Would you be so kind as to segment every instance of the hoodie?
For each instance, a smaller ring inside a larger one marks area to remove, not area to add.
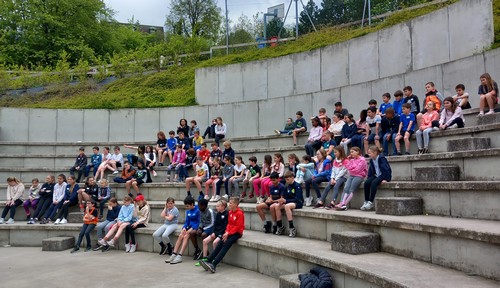
[[[191,209],[186,211],[185,222],[182,228],[187,230],[192,229],[197,230],[200,224],[200,217],[201,217],[199,209],[197,205],[196,205]]]
[[[350,176],[355,177],[360,177],[365,178],[367,175],[368,169],[366,161],[364,157],[360,157],[356,158],[353,158],[348,160],[345,165],[347,169],[349,172]]]

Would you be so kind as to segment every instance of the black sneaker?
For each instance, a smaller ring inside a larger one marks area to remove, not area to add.
[[[405,152],[405,155],[410,155],[410,152]]]
[[[202,250],[198,248],[199,249],[196,249],[193,256],[193,260],[198,260],[200,259],[202,254]]]
[[[210,271],[210,272],[214,273],[216,272],[216,268],[215,267],[212,263],[204,261],[201,261],[201,265],[206,271]]]
[[[70,253],[72,254],[80,250],[80,248],[78,247],[74,247],[71,251]]]
[[[92,248],[93,247],[89,246],[87,248],[86,246],[85,252],[88,252],[92,250]]]
[[[171,245],[167,245],[166,252],[166,254],[171,255],[172,255],[173,249]]]
[[[271,229],[272,225],[270,221],[267,221],[265,225],[264,224],[264,229],[265,233],[271,233]]]
[[[102,249],[104,246],[98,245],[97,247],[93,249],[93,251],[97,251]]]
[[[200,261],[200,265],[206,270],[204,271],[208,271],[209,269],[208,265],[206,264],[209,262],[205,261]]]
[[[285,227],[283,226],[279,227],[278,226],[277,232],[274,234],[279,235],[283,235],[285,231]]]
[[[273,231],[272,229],[272,234],[276,234],[277,230],[277,226],[275,225],[272,227]]]
[[[111,246],[107,245],[103,247],[101,251],[101,252],[105,252],[109,250],[111,248],[109,247]]]
[[[163,244],[160,245],[161,247],[159,254],[160,255],[164,255],[166,251],[166,246]]]

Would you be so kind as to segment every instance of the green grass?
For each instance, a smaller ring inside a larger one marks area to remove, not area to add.
[[[0,106],[40,108],[106,108],[110,109],[184,106],[195,105],[195,69],[203,67],[217,66],[272,58],[316,49],[365,35],[384,28],[392,26],[431,12],[458,1],[459,0],[451,0],[444,3],[413,10],[399,12],[369,27],[326,28],[319,31],[302,36],[298,40],[267,49],[251,49],[241,53],[224,56],[180,67],[174,66],[164,71],[147,75],[137,76],[121,79],[100,89],[94,83],[86,83],[73,87],[66,85],[57,86],[44,93],[37,95],[27,95],[13,99],[6,97],[0,98]],[[495,42],[493,48],[500,47],[500,0],[494,0]]]

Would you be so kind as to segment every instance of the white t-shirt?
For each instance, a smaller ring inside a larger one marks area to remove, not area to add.
[[[371,133],[375,133],[376,124],[379,123],[380,125],[381,121],[381,116],[376,114],[374,118],[367,116],[366,121],[366,123],[370,128]],[[380,133],[380,129],[379,127],[379,131]]]
[[[202,171],[206,171],[204,178],[209,178],[209,169],[206,163],[203,163],[202,166],[198,166],[198,164],[195,165],[195,169],[197,177],[198,176],[202,176],[204,172]]]

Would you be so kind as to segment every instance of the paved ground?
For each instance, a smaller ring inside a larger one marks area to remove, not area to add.
[[[195,267],[192,258],[188,257],[183,263],[172,265],[164,263],[165,257],[154,253],[138,252],[131,254],[116,250],[104,253],[100,252],[78,252],[70,255],[69,250],[61,252],[42,252],[40,247],[33,248],[29,247],[0,247],[0,287],[24,287],[89,287],[93,288],[106,287],[211,287],[263,287],[278,287],[278,280],[247,270],[223,264],[219,265],[215,274],[206,271],[201,267]]]

